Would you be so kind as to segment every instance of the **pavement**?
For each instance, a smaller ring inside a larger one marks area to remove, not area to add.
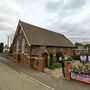
[[[31,77],[26,77],[28,76],[23,73],[19,73],[12,69],[8,67],[4,64],[0,63],[0,90],[55,90],[51,88],[52,87],[47,86],[42,83],[40,83],[40,82],[36,80]]]
[[[41,82],[43,86],[44,85],[45,87],[45,84],[47,88],[47,86],[51,87],[49,89],[51,88],[57,90],[90,90],[90,85],[85,84],[77,81],[71,80],[66,80],[62,78],[56,78],[49,74],[42,72],[40,72],[36,70],[29,68],[26,67],[13,61],[13,60],[5,58],[5,57],[0,56],[0,62],[7,66],[15,71],[19,73],[22,73],[28,77],[31,77],[40,82],[37,83]],[[22,90],[20,89],[10,89],[13,90]],[[48,90],[46,89],[40,89],[43,90]],[[25,90],[29,90],[27,89],[22,89]],[[29,89],[32,90],[34,89]]]
[[[44,72],[52,75],[52,77],[60,78],[63,77],[62,68],[57,68],[53,70],[49,69],[50,68],[46,68],[45,67]]]

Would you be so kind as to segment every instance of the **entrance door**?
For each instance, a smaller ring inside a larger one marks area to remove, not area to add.
[[[20,63],[20,55],[19,53],[17,57],[18,63]]]
[[[42,56],[44,59],[44,67],[48,67],[48,53],[43,53]]]

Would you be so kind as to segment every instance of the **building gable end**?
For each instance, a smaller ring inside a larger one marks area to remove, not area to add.
[[[19,23],[20,26],[25,38],[27,40],[29,47],[30,45],[29,41],[25,33],[21,24]]]

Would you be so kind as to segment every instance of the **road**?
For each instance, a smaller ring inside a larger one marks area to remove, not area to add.
[[[49,87],[44,85],[38,81],[37,81],[31,77],[27,77],[27,75],[25,75],[25,74],[21,72],[22,73],[18,72],[17,72],[6,65],[2,63],[0,63],[0,90],[51,90]]]
[[[32,90],[40,90],[38,89],[45,90],[53,89],[58,90],[90,90],[90,85],[87,85],[83,83],[75,81],[70,80],[66,80],[59,78],[61,79],[57,79],[48,74],[41,72],[40,72],[36,70],[27,68],[22,65],[17,63],[10,59],[6,59],[5,57],[0,56],[0,65],[0,70],[1,70],[2,70],[2,72],[0,71],[0,75],[1,77],[1,74],[3,73],[3,68],[1,68],[1,67],[5,66],[4,67],[7,67],[5,73],[7,70],[8,76],[7,74],[8,78],[6,76],[5,74],[2,75],[3,79],[2,79],[0,79],[1,80],[4,80],[4,81],[6,86],[7,86],[7,82],[9,85],[9,81],[11,84],[8,86],[13,87],[10,89],[0,89],[1,90],[29,90],[27,89]],[[11,73],[9,72],[8,72],[7,68],[13,72]],[[15,88],[17,87],[16,86],[20,88],[16,89],[15,89],[13,88],[14,86],[15,85]],[[33,89],[28,89],[32,87],[33,87]],[[10,81],[12,79],[11,78],[15,80],[13,81],[14,80]],[[17,73],[15,74],[17,75],[13,74],[13,73]],[[5,81],[4,79],[6,78],[6,79]],[[8,75],[10,74],[11,76]],[[33,78],[35,79],[32,79]],[[1,85],[2,87],[2,84]],[[27,87],[29,88],[26,88]],[[37,87],[39,88],[36,88]]]

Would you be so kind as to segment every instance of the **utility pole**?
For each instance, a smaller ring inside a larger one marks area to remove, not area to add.
[[[7,44],[7,48],[9,52],[9,37],[8,35]]]
[[[7,41],[7,45],[9,48],[9,35]]]

